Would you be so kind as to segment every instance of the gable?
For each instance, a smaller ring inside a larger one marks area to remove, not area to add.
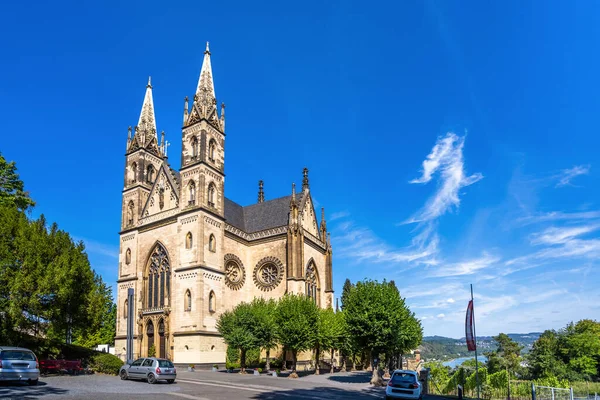
[[[179,202],[177,186],[169,169],[163,163],[157,175],[157,178],[154,183],[142,212],[142,217],[146,217],[152,215],[165,211],[177,208]]]
[[[314,236],[319,237],[319,231],[313,203],[313,202],[309,192],[302,200],[301,207],[301,220],[303,228]]]

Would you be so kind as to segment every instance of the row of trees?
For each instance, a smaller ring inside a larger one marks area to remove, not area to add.
[[[323,351],[329,352],[331,358],[331,372],[334,370],[333,355],[337,349],[342,357],[342,371],[346,370],[347,359],[352,360],[353,369],[357,355],[370,359],[373,371],[372,383],[378,385],[382,383],[378,370],[381,364],[376,362],[382,357],[386,361],[382,364],[388,368],[399,362],[399,356],[417,347],[422,339],[422,328],[420,322],[408,308],[393,281],[380,283],[375,281],[366,280],[353,285],[347,279],[342,294],[342,310],[337,312],[330,308],[324,309],[318,308],[313,299],[301,295],[287,294],[278,301],[256,298],[250,303],[242,303],[232,310],[222,313],[216,326],[229,346],[240,350],[242,374],[246,366],[246,352],[258,348],[265,350],[267,357],[266,369],[270,369],[269,360],[270,351],[280,347],[291,352],[293,365],[292,377],[297,377],[296,368],[298,354],[305,351],[313,350],[317,367],[315,373],[319,373],[318,365]]]
[[[82,242],[76,243],[67,232],[59,229],[56,223],[48,224],[43,215],[34,220],[27,216],[35,204],[24,190],[24,185],[17,174],[15,163],[6,161],[0,153],[0,343],[19,344],[24,335],[36,336],[89,346],[114,342],[116,319],[116,311],[112,297],[111,290],[91,268]]]

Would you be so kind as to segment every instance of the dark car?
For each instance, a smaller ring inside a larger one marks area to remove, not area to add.
[[[120,369],[119,374],[122,380],[133,379],[146,380],[148,383],[153,384],[160,380],[165,380],[170,384],[174,382],[176,378],[176,368],[170,360],[166,359],[151,357],[146,358],[140,358],[130,363],[125,364]]]
[[[25,348],[15,347],[0,346],[0,381],[26,381],[31,385],[37,385],[38,383],[40,373],[38,360],[35,354],[30,350]]]

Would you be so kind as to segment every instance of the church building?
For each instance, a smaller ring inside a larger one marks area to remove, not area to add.
[[[304,168],[301,188],[291,184],[288,195],[270,200],[265,197],[262,180],[258,184],[257,203],[243,206],[225,196],[225,105],[217,106],[211,63],[211,54],[207,45],[198,83],[190,108],[186,96],[183,115],[181,163],[179,170],[173,170],[168,162],[164,131],[158,138],[151,82],[147,85],[139,120],[133,131],[129,128],[126,150],[118,274],[116,354],[124,359],[128,318],[134,318],[134,358],[147,356],[151,353],[184,364],[225,363],[226,347],[215,326],[220,314],[256,297],[279,298],[288,293],[303,294],[310,297],[321,307],[331,307],[333,299],[332,274],[332,250],[323,210],[318,223],[310,190],[308,170]],[[134,288],[134,315],[128,315],[127,293],[129,288]]]

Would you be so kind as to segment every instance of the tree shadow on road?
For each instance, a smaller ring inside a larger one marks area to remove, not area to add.
[[[333,400],[352,399],[363,400],[382,399],[385,393],[384,389],[380,387],[372,387],[360,391],[333,387],[316,387],[312,388],[300,388],[288,390],[274,390],[270,392],[260,393],[253,396],[252,399],[265,400],[300,399]]]
[[[44,382],[40,381],[37,386],[30,386],[26,383],[20,382],[12,383],[4,382],[0,383],[0,398],[36,399],[48,395],[64,395],[68,393],[68,390],[60,388],[51,387]]]
[[[332,375],[328,376],[328,380],[336,382],[345,383],[362,383],[367,384],[371,381],[372,373],[370,372],[354,372],[348,375]]]

